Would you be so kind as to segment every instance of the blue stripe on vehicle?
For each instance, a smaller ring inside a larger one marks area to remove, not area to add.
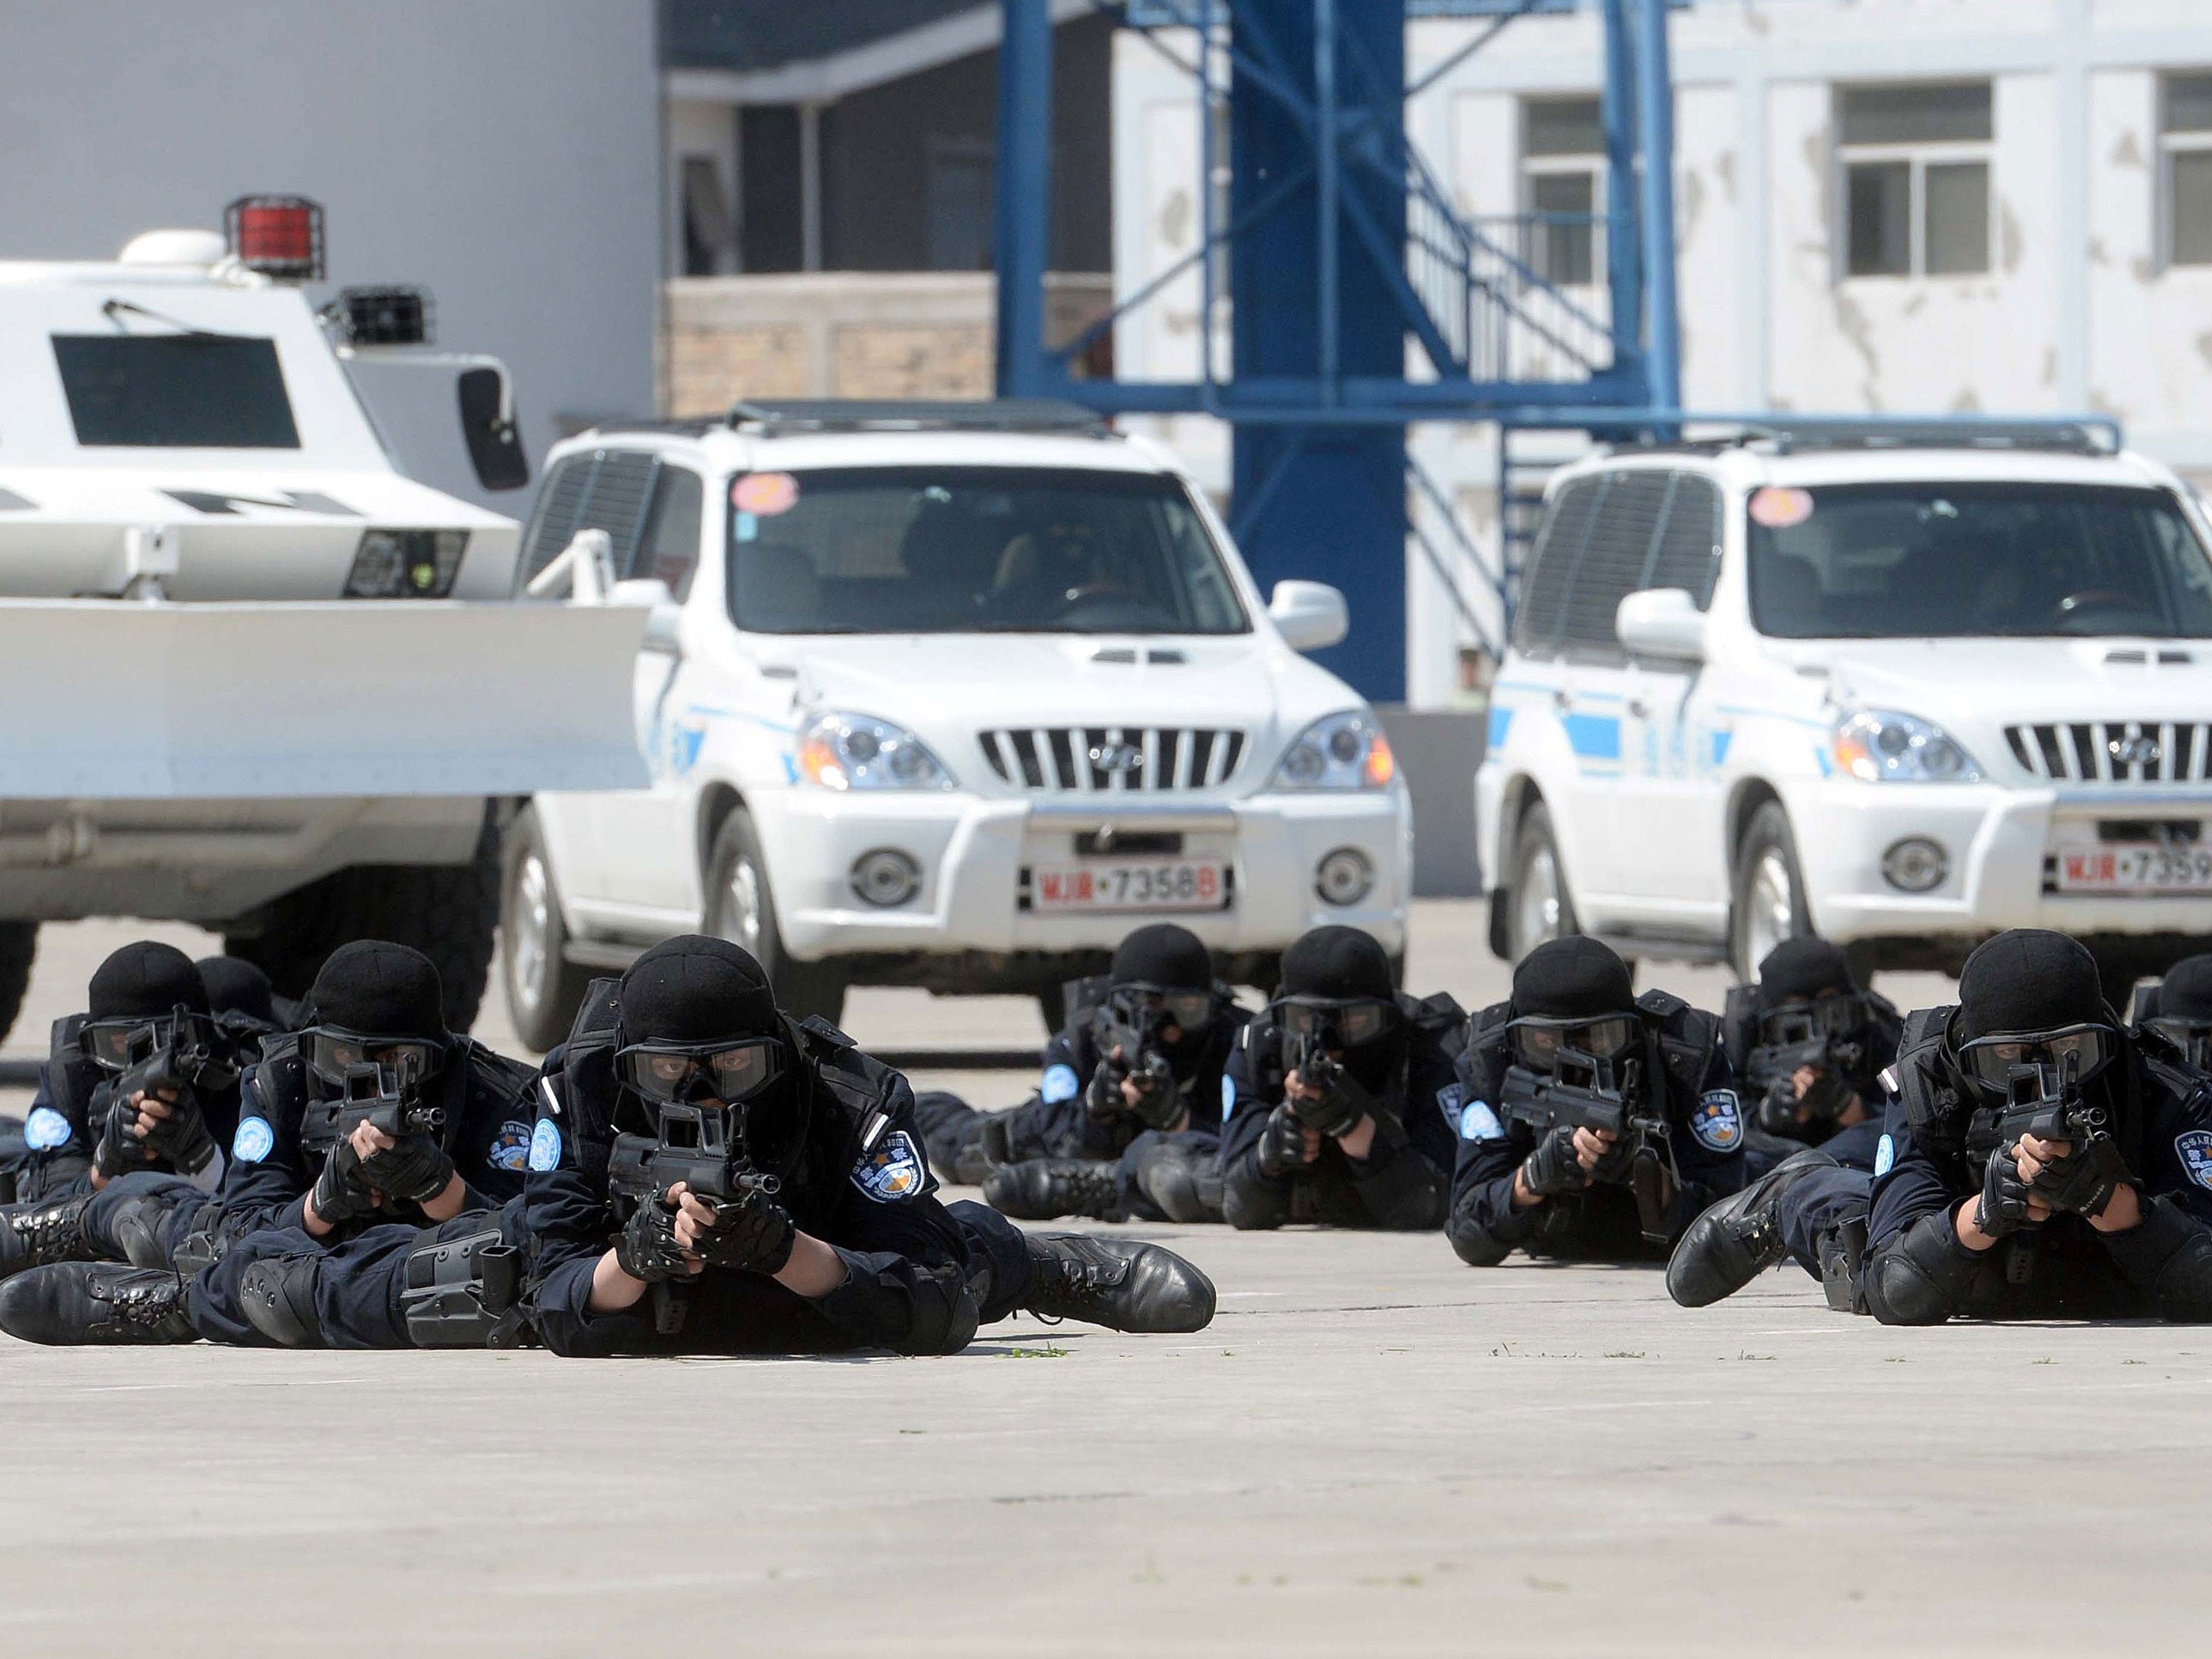
[[[1827,750],[1823,746],[1815,744],[1813,750],[1815,760],[1822,778],[1827,778],[1832,775],[1832,766]]]
[[[1725,758],[1732,742],[1733,732],[1726,730],[1716,730],[1709,733],[1710,744],[1710,766],[1717,771],[1724,765]]]
[[[1571,714],[1561,716],[1561,722],[1573,751],[1579,760],[1607,761],[1617,763],[1620,758],[1620,721],[1618,716]]]
[[[1505,742],[1514,713],[1513,709],[1493,707],[1489,710],[1487,747],[1493,750],[1502,747]]]

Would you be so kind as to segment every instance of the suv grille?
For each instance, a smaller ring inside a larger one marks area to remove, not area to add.
[[[978,734],[984,756],[1000,779],[1029,791],[1081,793],[1182,791],[1218,787],[1233,775],[1246,749],[1245,734],[1234,730],[1172,727],[1054,727],[988,730]]]
[[[2151,721],[2148,720],[2015,725],[2004,729],[2014,757],[2035,777],[2061,781],[2142,784],[2184,783],[2212,781],[2212,723]]]

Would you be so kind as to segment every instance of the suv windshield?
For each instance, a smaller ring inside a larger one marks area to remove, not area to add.
[[[82,447],[298,448],[301,444],[272,339],[208,334],[54,336],[52,343],[78,444]]]
[[[739,628],[767,633],[1028,632],[1236,634],[1249,627],[1219,555],[1178,481],[1170,477],[1079,469],[900,467],[744,474],[731,486],[728,535],[730,612]]]
[[[1750,598],[1755,625],[1764,635],[1789,638],[2132,635],[2212,638],[2212,563],[2171,493],[2156,489],[2001,483],[1869,483],[1756,491],[1749,502]]]

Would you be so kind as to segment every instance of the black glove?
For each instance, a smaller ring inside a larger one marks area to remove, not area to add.
[[[315,1213],[325,1222],[333,1224],[373,1214],[377,1208],[374,1194],[362,1175],[362,1162],[349,1139],[341,1138],[331,1148],[308,1200]]]
[[[170,1107],[171,1116],[156,1121],[142,1143],[148,1152],[184,1174],[193,1175],[208,1167],[217,1150],[195,1095],[185,1089]]]
[[[2018,1148],[2016,1143],[1993,1150],[1986,1165],[1984,1182],[1973,1218],[1975,1226],[1984,1234],[1993,1238],[2005,1237],[2031,1224],[2028,1212],[2030,1186],[2020,1178],[2017,1167]]]
[[[1805,1114],[1791,1079],[1784,1077],[1775,1079],[1769,1085],[1761,1098],[1757,1115],[1760,1127],[1771,1133],[1794,1138],[1804,1125]]]
[[[1624,1131],[1612,1145],[1601,1154],[1596,1163],[1587,1173],[1594,1184],[1622,1185],[1630,1181],[1644,1143],[1641,1133],[1632,1127]]]
[[[1085,1096],[1085,1110],[1091,1118],[1103,1121],[1127,1115],[1128,1109],[1121,1091],[1121,1083],[1128,1075],[1127,1067],[1117,1065],[1111,1058],[1102,1058],[1096,1066]]]
[[[1573,1143],[1573,1128],[1559,1124],[1547,1132],[1519,1167],[1522,1182],[1531,1193],[1541,1198],[1579,1191],[1588,1185],[1588,1176],[1577,1160]]]
[[[453,1160],[429,1136],[403,1135],[392,1147],[375,1152],[361,1160],[361,1176],[371,1187],[392,1197],[420,1202],[435,1198],[444,1191],[456,1170]]]
[[[2093,1218],[2101,1213],[2119,1186],[2134,1179],[2113,1139],[2100,1134],[2084,1143],[2075,1143],[2074,1152],[2042,1167],[2028,1188],[2055,1211],[2072,1212]]]
[[[1353,1130],[1363,1117],[1373,1115],[1380,1104],[1342,1066],[1333,1066],[1322,1070],[1317,1077],[1309,1078],[1301,1073],[1301,1081],[1319,1088],[1317,1096],[1292,1098],[1288,1102],[1304,1126],[1334,1138]]]
[[[690,1264],[674,1234],[675,1211],[657,1197],[641,1202],[614,1243],[618,1267],[631,1277],[649,1284],[688,1277]]]
[[[1278,1104],[1270,1114],[1258,1145],[1257,1154],[1261,1173],[1270,1177],[1280,1178],[1301,1172],[1306,1166],[1304,1126],[1287,1103]]]
[[[787,1212],[772,1194],[757,1189],[743,1198],[720,1204],[713,1227],[697,1241],[696,1252],[708,1264],[773,1275],[788,1261],[795,1243],[796,1229]]]
[[[137,1138],[135,1128],[139,1109],[126,1097],[112,1097],[100,1117],[101,1130],[94,1152],[93,1167],[101,1176],[111,1180],[124,1174],[146,1167],[150,1158],[144,1143]]]

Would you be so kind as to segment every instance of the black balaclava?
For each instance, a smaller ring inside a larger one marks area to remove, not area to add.
[[[111,954],[94,972],[88,983],[88,1014],[94,1021],[167,1016],[179,1006],[204,1016],[210,1012],[208,991],[193,962],[173,945],[144,939],[123,946]]]
[[[434,965],[424,954],[404,945],[378,940],[358,940],[341,946],[328,957],[318,973],[309,994],[310,1024],[368,1036],[447,1042],[441,979]]]
[[[784,1027],[767,973],[753,957],[732,941],[703,935],[683,935],[661,943],[641,955],[622,978],[617,996],[625,1042],[709,1042],[726,1038],[782,1036]]]
[[[1759,963],[1757,1000],[1762,1013],[1781,1007],[1791,996],[1809,999],[1823,992],[1856,994],[1858,988],[1844,951],[1833,943],[1812,936],[1798,936],[1779,944]]]
[[[1960,975],[1957,1039],[1960,1045],[1992,1034],[2045,1031],[2082,1024],[2112,1024],[2094,958],[2083,945],[2066,934],[2046,930],[2021,928],[1998,933],[1978,946],[1966,960]]]
[[[1635,1012],[1635,999],[1630,971],[1622,958],[1602,942],[1584,935],[1570,935],[1547,941],[1534,948],[1516,967],[1512,980],[1511,1006],[1516,1016],[1563,1019],[1595,1018]]]
[[[1213,982],[1212,959],[1204,944],[1187,928],[1170,922],[1141,927],[1126,936],[1114,953],[1109,977],[1111,987],[1140,984],[1167,990],[1211,991]],[[1204,1045],[1207,1031],[1181,1030],[1177,1042],[1164,1045],[1178,1077],[1188,1077]]]
[[[278,1024],[273,1000],[273,988],[268,975],[254,963],[228,955],[203,957],[195,963],[204,984],[211,1010],[217,1014],[236,1014],[271,1026]]]
[[[2212,954],[2199,954],[2173,964],[2158,987],[2152,1018],[2203,1023],[2212,1021]]]
[[[1280,995],[1341,1000],[1375,1000],[1389,1004],[1395,1003],[1394,978],[1389,957],[1378,941],[1360,929],[1328,924],[1309,931],[1284,951]],[[1393,1008],[1383,1036],[1346,1049],[1343,1065],[1364,1088],[1379,1094],[1385,1089],[1406,1049],[1405,1026]]]

